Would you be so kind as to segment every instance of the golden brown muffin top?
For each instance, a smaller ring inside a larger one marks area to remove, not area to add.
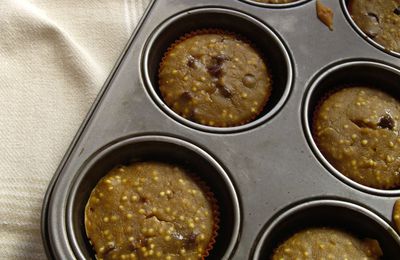
[[[165,56],[160,68],[159,79],[160,90],[164,100],[170,108],[183,117],[198,123],[205,125],[221,127],[235,126],[247,123],[253,119],[262,111],[271,91],[271,81],[268,70],[261,56],[251,45],[232,34],[218,31],[209,33],[205,32],[195,32],[196,35],[187,36],[171,47]]]
[[[400,52],[400,0],[349,0],[349,10],[354,21],[360,28],[365,33],[375,41],[388,49],[396,52]]]
[[[313,135],[319,149],[326,158],[338,171],[357,182],[377,189],[394,189],[400,187],[400,143],[399,128],[400,106],[399,102],[387,94],[377,89],[365,87],[349,87],[341,90],[329,96],[316,111],[314,116]]]
[[[86,232],[95,250],[98,259],[159,259],[201,259],[206,255],[215,235],[217,218],[212,195],[191,178],[182,168],[167,164],[156,162],[133,163],[129,166],[121,166],[112,170],[98,182],[91,194],[85,210],[85,222]]]
[[[362,240],[348,233],[338,229],[328,228],[309,228],[297,233],[284,242],[276,249],[271,259],[274,260],[312,259],[342,259],[346,260],[362,259],[369,260],[380,259],[382,252],[377,240],[367,239]]]

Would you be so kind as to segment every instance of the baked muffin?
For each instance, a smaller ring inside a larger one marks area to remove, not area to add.
[[[349,11],[354,21],[360,29],[375,41],[389,50],[400,52],[400,0],[350,0],[348,5]]]
[[[254,1],[263,3],[278,4],[283,4],[295,2],[300,0],[254,0]]]
[[[96,252],[97,259],[155,259],[161,257],[165,259],[202,259],[208,255],[208,251],[212,248],[218,225],[218,213],[215,200],[205,185],[191,177],[180,167],[158,162],[143,162],[115,168],[100,180],[92,192],[85,208],[85,226],[87,235]]]
[[[399,102],[389,95],[377,89],[361,86],[345,88],[331,95],[322,102],[315,112],[313,126],[313,135],[316,143],[321,152],[330,163],[340,172],[351,179],[361,184],[378,189],[395,189],[400,187],[400,145],[399,128],[400,106]]]
[[[262,57],[247,41],[234,34],[217,30],[203,30],[187,34],[170,47],[160,66],[159,77],[159,83],[160,91],[166,104],[178,114],[190,120],[204,125],[220,127],[225,127],[241,125],[246,123],[257,117],[263,109],[270,95],[271,89],[271,80],[269,71]]]
[[[379,259],[382,255],[382,251],[379,245],[378,241],[370,239],[360,239],[348,233],[338,229],[328,228],[310,228],[298,232],[283,243],[276,249],[271,260],[311,259],[363,259],[367,260]]]
[[[400,199],[395,202],[393,210],[393,219],[394,225],[398,233],[400,233]]]

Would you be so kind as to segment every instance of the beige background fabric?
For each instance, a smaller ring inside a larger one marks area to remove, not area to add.
[[[150,0],[0,0],[0,147],[0,259],[45,259],[40,233],[40,216],[43,198],[48,184],[63,156],[101,87],[116,61],[149,1]]]

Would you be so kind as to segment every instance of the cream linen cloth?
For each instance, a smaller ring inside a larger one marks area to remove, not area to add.
[[[0,153],[0,259],[45,259],[40,232],[40,216],[43,198],[48,184],[93,101],[120,54],[149,1],[150,0],[0,0]]]

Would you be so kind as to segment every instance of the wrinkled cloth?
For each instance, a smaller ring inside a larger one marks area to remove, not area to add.
[[[40,233],[40,218],[42,203],[48,184],[91,105],[122,51],[149,1],[143,0],[0,0],[0,148],[0,259],[46,259]]]

